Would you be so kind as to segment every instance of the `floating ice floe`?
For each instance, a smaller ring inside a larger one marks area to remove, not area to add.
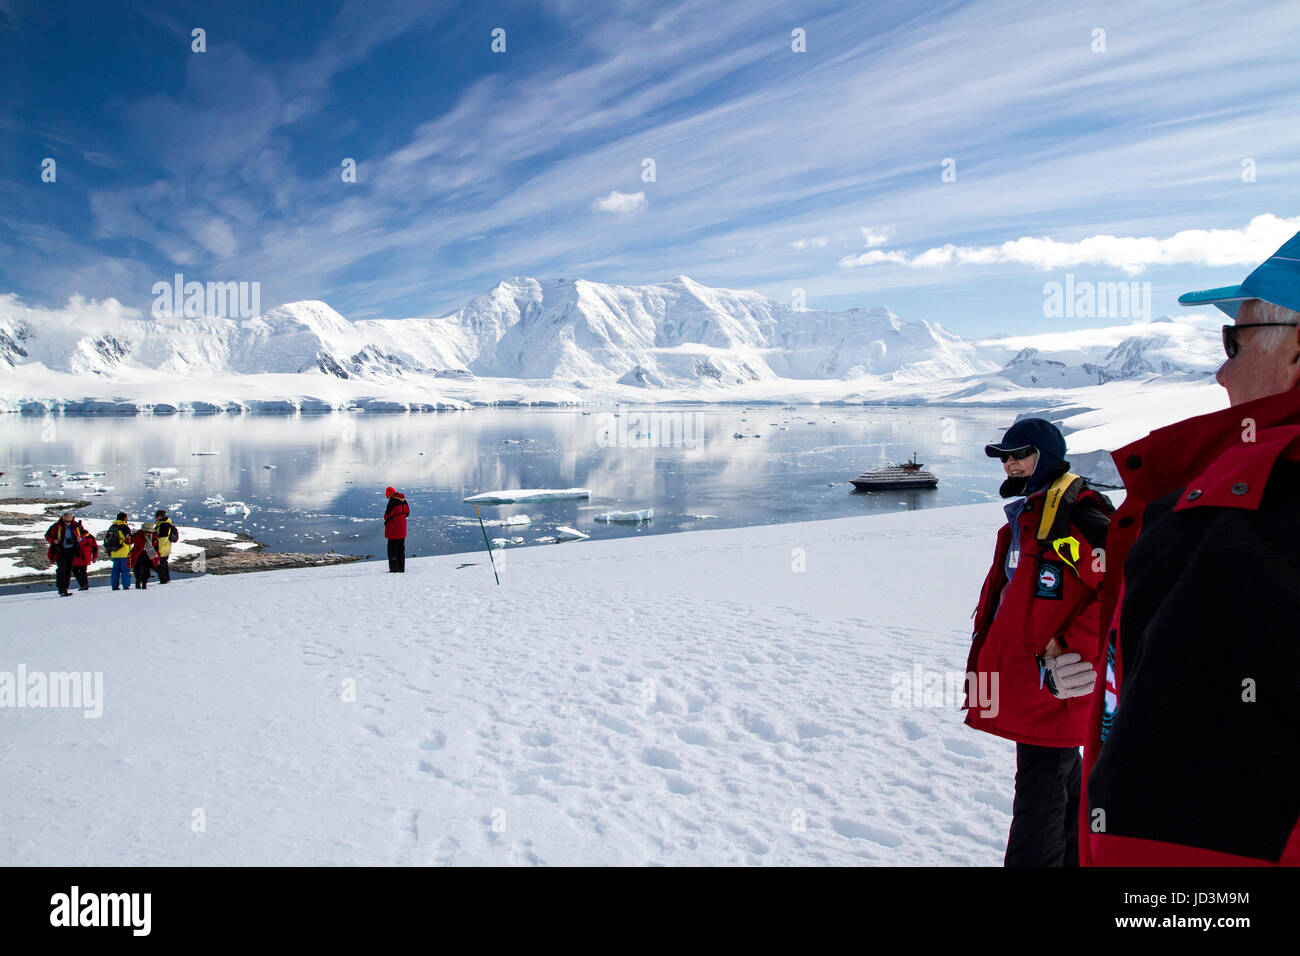
[[[524,514],[522,515],[513,515],[498,519],[483,519],[483,525],[493,527],[511,527],[522,526],[531,524],[532,518],[528,515]]]
[[[654,508],[648,508],[636,511],[615,511],[598,514],[593,517],[595,521],[610,523],[640,523],[654,520]]]
[[[565,526],[561,526],[556,528],[555,534],[546,536],[539,537],[534,539],[534,543],[542,544],[561,543],[569,541],[582,540],[589,538],[586,534],[570,527]]]
[[[39,480],[30,480],[24,483],[24,487],[46,487],[46,482],[43,480],[37,479]]]
[[[463,499],[465,503],[508,504],[512,503],[578,499],[590,498],[590,490],[583,488],[571,488],[569,489],[530,489],[508,490],[480,493]]]
[[[211,506],[222,505],[226,503],[224,496],[219,493],[208,496],[204,499],[203,504],[206,506]]]
[[[517,545],[525,543],[525,539],[521,536],[514,536],[507,538],[492,538],[491,541],[493,548],[503,548],[508,544],[512,544]]]
[[[153,476],[160,477],[178,474],[178,468],[169,466],[167,467],[152,467],[147,470],[147,474]]]
[[[222,453],[219,451],[195,451],[197,452],[192,452],[192,456],[214,456]]]
[[[264,469],[269,470],[274,470],[278,467],[275,465],[263,465]]]

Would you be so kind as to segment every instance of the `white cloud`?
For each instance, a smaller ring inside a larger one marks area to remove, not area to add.
[[[194,238],[213,255],[224,258],[232,256],[238,251],[238,242],[229,224],[221,220],[211,219],[201,223],[195,230]]]
[[[1267,258],[1300,228],[1300,217],[1286,218],[1265,214],[1254,217],[1244,229],[1183,230],[1167,238],[1097,235],[1074,242],[1062,242],[1046,237],[1023,237],[992,246],[962,246],[947,244],[911,256],[898,251],[874,250],[839,260],[842,269],[884,264],[896,264],[918,269],[940,269],[963,265],[1017,264],[1044,270],[1090,265],[1110,266],[1134,275],[1151,266],[1183,264],[1206,266],[1255,265]]]
[[[593,202],[591,209],[621,216],[630,216],[644,212],[648,205],[644,192],[626,193],[615,190],[608,195]]]
[[[828,242],[827,237],[814,237],[812,238],[800,239],[790,243],[790,247],[799,250],[810,248],[822,248],[826,246]]]
[[[859,227],[865,242],[869,248],[874,248],[882,245],[887,241],[888,237],[887,231],[883,229],[877,229],[870,227]]]

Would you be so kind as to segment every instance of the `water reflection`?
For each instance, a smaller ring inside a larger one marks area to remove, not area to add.
[[[47,475],[43,490],[21,487],[29,471],[94,470],[115,490],[93,502],[87,513],[105,517],[124,509],[136,517],[163,506],[184,521],[248,532],[273,549],[384,554],[379,517],[387,484],[405,491],[412,507],[408,555],[480,550],[484,544],[466,495],[509,488],[589,487],[591,500],[482,507],[488,520],[527,513],[533,521],[507,533],[530,542],[568,524],[598,539],[638,534],[822,519],[884,511],[911,510],[994,499],[1002,474],[982,453],[983,443],[998,438],[1015,414],[988,409],[703,407],[639,409],[489,409],[445,414],[246,416],[33,419],[11,416],[0,422],[0,469],[8,473],[0,497],[60,494],[61,479]],[[905,460],[915,450],[941,478],[938,490],[853,493],[847,479],[889,462]],[[655,508],[653,523],[625,526],[594,521],[598,512]],[[146,471],[152,467],[177,468],[174,482],[147,486]],[[248,505],[248,517],[203,500],[216,496]]]

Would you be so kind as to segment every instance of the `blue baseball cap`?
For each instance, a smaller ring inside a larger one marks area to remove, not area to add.
[[[1243,301],[1258,299],[1300,312],[1300,231],[1276,251],[1277,252],[1258,267],[1240,285],[1187,293],[1179,297],[1178,302],[1185,306],[1214,305],[1233,319]]]

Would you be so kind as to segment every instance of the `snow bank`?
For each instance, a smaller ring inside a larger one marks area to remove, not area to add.
[[[408,558],[405,576],[387,575],[381,562],[186,580],[125,598],[101,586],[66,600],[76,614],[50,615],[58,597],[0,596],[9,668],[103,672],[103,717],[87,721],[78,710],[9,710],[0,744],[7,784],[0,791],[0,858],[13,865],[399,865],[550,864],[1000,865],[1005,844],[1014,776],[1014,744],[964,728],[956,700],[926,703],[907,691],[915,681],[964,671],[970,618],[1003,514],[998,502],[885,516],[585,542],[584,547],[508,549],[496,587],[485,555]],[[104,621],[127,603],[162,623],[111,641],[85,621]],[[207,815],[207,832],[189,829],[195,807]],[[845,588],[844,568],[871,586]],[[84,796],[93,770],[95,799]]]

